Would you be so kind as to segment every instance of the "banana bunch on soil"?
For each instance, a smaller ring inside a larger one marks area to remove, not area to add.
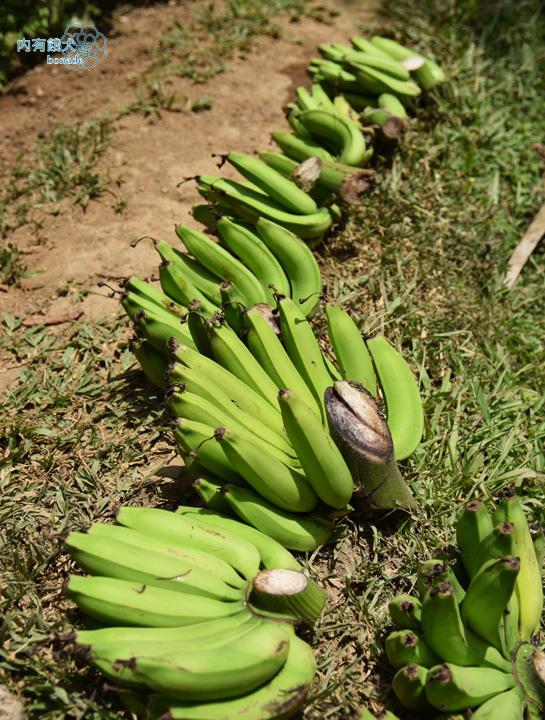
[[[398,670],[392,681],[394,692],[403,705],[414,712],[439,718],[466,718],[470,715],[473,720],[526,720],[542,718],[545,706],[545,655],[536,648],[543,608],[542,567],[545,543],[542,527],[528,525],[520,500],[513,489],[509,488],[500,493],[496,509],[491,515],[478,500],[468,503],[458,518],[456,535],[457,547],[446,545],[434,551],[435,558],[420,565],[417,581],[419,597],[401,595],[393,599],[389,606],[391,619],[400,629],[390,634],[386,641],[386,652],[391,663]]]
[[[70,532],[64,546],[89,577],[71,576],[66,591],[80,609],[94,621],[92,629],[77,631],[68,638],[72,648],[81,651],[116,686],[132,691],[132,695],[122,694],[123,700],[143,718],[167,717],[200,720],[228,720],[239,717],[256,720],[290,717],[303,702],[315,674],[315,661],[311,648],[295,635],[294,626],[303,623],[312,628],[325,606],[325,592],[304,574],[295,558],[274,540],[233,519],[208,510],[181,506],[176,514],[161,509],[122,507],[117,516],[117,525],[94,524],[85,532]]]

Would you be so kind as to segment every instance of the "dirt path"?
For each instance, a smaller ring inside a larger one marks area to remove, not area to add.
[[[272,147],[270,132],[287,127],[281,107],[292,99],[295,86],[311,83],[304,70],[320,42],[347,41],[362,22],[376,18],[377,0],[340,1],[334,7],[339,13],[331,26],[306,18],[285,25],[284,39],[260,38],[249,58],[228,60],[227,69],[204,85],[196,85],[186,78],[170,77],[166,92],[194,100],[207,94],[213,98],[211,110],[166,112],[152,124],[140,113],[125,115],[114,123],[114,139],[101,161],[114,178],[126,172],[123,184],[114,191],[128,202],[124,215],[113,210],[113,196],[107,193],[90,202],[86,211],[63,200],[59,214],[46,216],[37,241],[35,232],[27,225],[12,232],[9,239],[23,249],[29,269],[45,272],[22,282],[22,288],[0,292],[0,310],[18,316],[43,312],[55,314],[74,310],[74,294],[57,291],[70,277],[76,289],[88,288],[89,292],[80,306],[89,320],[116,313],[119,307],[95,283],[131,274],[149,278],[158,264],[149,242],[132,249],[128,243],[138,235],[147,234],[176,243],[173,224],[182,222],[203,229],[189,214],[192,204],[200,200],[194,181],[177,187],[181,179],[200,173],[217,174],[216,161],[210,154],[235,150],[248,153]],[[0,100],[0,174],[8,173],[18,150],[30,150],[38,134],[48,135],[55,123],[72,124],[76,119],[85,120],[134,100],[129,83],[134,72],[143,64],[143,48],[175,21],[188,22],[188,9],[169,4],[133,10],[117,19],[109,33],[107,59],[90,71],[75,72],[42,64],[12,83]]]

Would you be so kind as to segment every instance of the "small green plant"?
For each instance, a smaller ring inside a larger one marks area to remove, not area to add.
[[[13,284],[17,284],[24,277],[27,270],[27,266],[22,260],[18,249],[16,245],[10,242],[0,244],[0,283],[8,285]]]

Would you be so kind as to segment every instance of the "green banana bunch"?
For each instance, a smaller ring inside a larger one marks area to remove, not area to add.
[[[459,514],[455,536],[460,550],[443,545],[435,554],[443,563],[432,560],[422,563],[417,584],[421,597],[401,596],[389,602],[390,619],[402,630],[395,631],[386,639],[386,652],[391,663],[398,671],[393,683],[394,693],[407,708],[429,713],[434,710],[450,714],[473,710],[473,718],[503,718],[511,720],[542,716],[545,708],[545,685],[543,681],[542,656],[533,643],[539,628],[543,605],[541,540],[536,548],[520,501],[513,489],[507,488],[498,494],[497,508],[492,515],[480,501],[470,501]],[[460,592],[455,592],[455,582]]]
[[[264,217],[285,227],[301,238],[306,239],[318,238],[329,229],[332,223],[332,218],[327,208],[321,208],[312,213],[294,213],[287,210],[258,188],[250,187],[239,181],[228,180],[223,178],[201,175],[199,179],[199,192],[209,199],[217,198],[230,205],[241,218],[255,224],[260,217]],[[301,190],[293,183],[294,190],[298,197]]]

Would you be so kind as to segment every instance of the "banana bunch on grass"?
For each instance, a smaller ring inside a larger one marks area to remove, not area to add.
[[[423,424],[422,405],[416,381],[406,361],[382,335],[364,340],[353,320],[341,307],[331,302],[327,307],[329,335],[339,369],[324,355],[307,319],[293,300],[278,292],[272,325],[259,307],[243,308],[240,316],[226,313],[209,320],[194,312],[191,330],[198,349],[173,340],[168,343],[171,363],[166,370],[166,401],[175,419],[172,425],[175,439],[196,490],[208,507],[227,513],[233,513],[292,550],[311,551],[328,541],[332,528],[332,518],[343,514],[351,501],[366,511],[414,506],[414,500],[402,480],[396,460],[410,456],[421,440]],[[386,403],[386,421],[376,401],[379,386]]]
[[[405,108],[413,104],[415,98],[446,79],[442,70],[434,61],[409,49],[390,39],[376,36],[369,40],[355,35],[351,40],[353,47],[339,43],[318,46],[323,57],[313,59],[309,67],[309,72],[315,83],[321,84],[330,97],[340,94],[345,100],[338,103],[339,109],[347,102],[350,107],[349,113],[357,112],[362,113],[362,122],[380,127],[386,137],[392,139],[401,136],[407,130],[407,113]]]
[[[81,651],[117,687],[125,689],[121,698],[143,718],[167,717],[200,720],[264,720],[290,716],[301,706],[315,674],[315,661],[311,648],[294,634],[294,626],[303,623],[312,628],[322,611],[325,601],[324,591],[304,574],[295,558],[273,539],[233,519],[208,510],[181,506],[176,513],[150,508],[122,507],[118,513],[116,525],[94,524],[85,532],[71,532],[66,539],[66,549],[89,577],[71,576],[66,590],[79,608],[94,621],[93,629],[76,631],[68,638],[73,648]]]
[[[478,500],[468,503],[458,518],[456,534],[457,547],[448,544],[435,550],[433,559],[420,564],[417,580],[419,597],[403,595],[391,600],[389,607],[391,619],[400,629],[390,634],[386,641],[386,653],[397,672],[392,682],[394,692],[405,707],[419,714],[439,718],[465,718],[470,715],[473,720],[528,720],[542,718],[545,706],[545,655],[536,648],[543,609],[542,567],[545,543],[542,527],[528,525],[520,500],[513,489],[509,488],[500,493],[497,506],[492,514]]]

